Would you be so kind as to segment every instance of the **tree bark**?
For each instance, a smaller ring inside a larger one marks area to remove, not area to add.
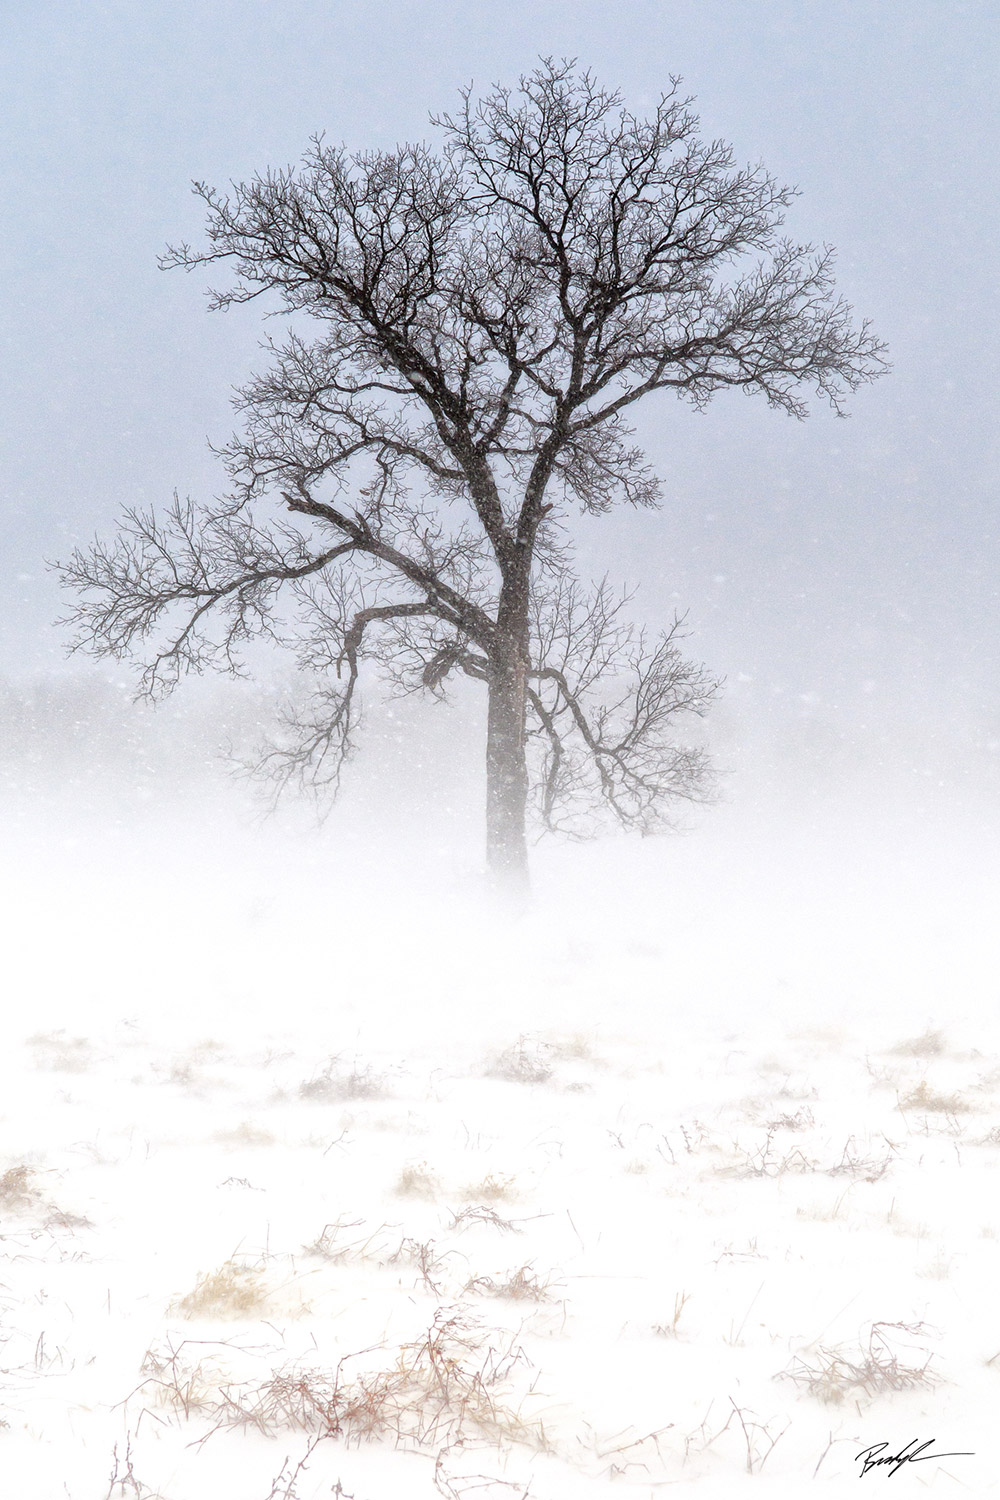
[[[491,656],[487,724],[486,782],[487,865],[496,888],[514,897],[528,894],[528,868],[526,829],[528,782],[526,758],[527,638],[526,600],[516,599],[514,607],[502,597],[498,617],[497,643]]]

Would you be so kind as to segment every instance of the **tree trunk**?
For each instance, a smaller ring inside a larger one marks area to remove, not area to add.
[[[487,864],[495,886],[504,893],[516,897],[525,896],[528,890],[528,872],[526,830],[526,810],[528,785],[525,742],[526,696],[526,660],[518,642],[511,639],[508,648],[497,653],[492,662],[488,698],[486,783],[487,787]]]

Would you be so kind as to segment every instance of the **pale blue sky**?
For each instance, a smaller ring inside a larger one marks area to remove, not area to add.
[[[229,433],[228,391],[253,367],[261,325],[255,309],[209,317],[198,278],[158,272],[155,259],[167,241],[197,236],[201,219],[187,184],[195,175],[216,183],[296,159],[315,130],[355,147],[428,137],[427,112],[451,107],[460,83],[512,80],[541,54],[575,55],[640,108],[677,72],[697,99],[705,128],[803,190],[789,223],[795,235],[838,246],[841,289],[889,342],[894,374],[852,399],[852,418],[840,423],[822,409],[801,426],[744,397],[721,400],[703,417],[665,399],[646,408],[641,428],[669,495],[663,513],[587,521],[580,540],[591,567],[639,580],[650,613],[688,606],[698,653],[721,672],[813,701],[824,716],[941,717],[1000,738],[996,393],[998,358],[997,180],[1000,5],[977,0],[630,0],[614,9],[593,3],[456,4],[432,0],[116,0],[4,2],[2,16],[2,418],[3,671],[58,665],[57,598],[40,560],[110,527],[121,503],[166,501],[173,489],[208,496],[221,480],[205,442]]]

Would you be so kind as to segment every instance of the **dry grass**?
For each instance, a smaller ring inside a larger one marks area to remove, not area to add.
[[[346,1064],[339,1054],[330,1058],[322,1072],[303,1082],[299,1087],[298,1094],[301,1099],[322,1103],[330,1103],[381,1099],[386,1097],[386,1075],[377,1073],[370,1065],[360,1066],[356,1060]]]
[[[522,1234],[515,1221],[502,1218],[490,1204],[479,1203],[469,1205],[457,1213],[452,1210],[452,1223],[450,1227],[451,1231],[462,1232],[472,1227],[481,1226],[492,1227],[503,1233]]]
[[[504,1081],[525,1084],[541,1084],[550,1080],[553,1073],[551,1062],[553,1048],[547,1043],[521,1036],[513,1045],[491,1058],[486,1068],[486,1076]]]
[[[931,1332],[924,1323],[880,1322],[871,1324],[867,1339],[854,1350],[842,1345],[834,1348],[818,1347],[811,1361],[799,1357],[777,1377],[788,1379],[825,1404],[840,1404],[849,1397],[855,1398],[860,1394],[871,1397],[888,1393],[935,1386],[940,1378],[930,1368],[933,1352],[921,1350],[922,1360],[913,1363],[911,1341]],[[895,1346],[903,1344],[904,1359]]]
[[[41,1221],[46,1230],[72,1230],[94,1228],[89,1218],[62,1209],[45,1198],[34,1182],[37,1174],[34,1168],[22,1163],[7,1169],[0,1177],[0,1209],[11,1214],[30,1214]]]
[[[507,1300],[540,1303],[551,1300],[552,1282],[537,1275],[531,1264],[527,1263],[514,1270],[505,1272],[496,1278],[487,1275],[475,1277],[466,1284],[464,1292]]]
[[[442,1448],[437,1455],[433,1476],[434,1487],[443,1500],[469,1500],[472,1496],[487,1497],[491,1500],[500,1500],[504,1495],[509,1500],[529,1500],[530,1484],[525,1485],[493,1475],[487,1475],[480,1472],[459,1474],[448,1471],[453,1451],[460,1453],[464,1450],[464,1442],[460,1440]],[[345,1496],[343,1500],[354,1500]]]
[[[26,1043],[34,1053],[35,1066],[41,1070],[75,1073],[84,1073],[94,1061],[92,1045],[86,1038],[70,1036],[63,1030],[45,1034],[36,1034],[28,1038]]]
[[[890,1142],[886,1142],[890,1149],[884,1156],[876,1156],[859,1151],[854,1137],[850,1137],[845,1144],[839,1161],[833,1166],[827,1169],[827,1175],[835,1177],[842,1176],[871,1183],[881,1180],[892,1166],[896,1148]]]
[[[248,1268],[230,1260],[223,1264],[217,1271],[200,1274],[193,1290],[172,1305],[170,1310],[191,1319],[232,1319],[259,1318],[269,1309],[268,1292],[259,1270]]]
[[[848,1199],[849,1192],[852,1184],[848,1185],[832,1203],[816,1201],[798,1206],[796,1210],[796,1216],[811,1221],[822,1223],[832,1223],[838,1221],[841,1217],[841,1213]]]
[[[771,1432],[771,1423],[775,1420],[761,1421],[757,1414],[739,1406],[729,1397],[733,1416],[738,1424],[744,1443],[744,1470],[749,1476],[759,1475],[774,1449],[791,1424],[790,1420],[776,1433]]]
[[[385,1264],[391,1254],[390,1227],[384,1224],[370,1230],[362,1219],[352,1220],[343,1218],[325,1225],[317,1239],[303,1248],[303,1253],[314,1256],[334,1264],[344,1264],[349,1262]]]
[[[766,1122],[766,1128],[770,1131],[786,1131],[795,1132],[811,1128],[816,1124],[812,1111],[808,1106],[804,1105],[793,1113],[783,1113]]]
[[[433,1240],[421,1241],[406,1236],[384,1263],[389,1266],[403,1264],[413,1267],[418,1274],[418,1282],[438,1298],[442,1295],[443,1284],[448,1262],[458,1252],[450,1251],[439,1251]]]
[[[899,1066],[888,1066],[875,1062],[867,1055],[864,1060],[864,1067],[875,1088],[898,1089],[905,1070]]]
[[[935,1090],[923,1079],[907,1094],[898,1096],[898,1106],[901,1111],[912,1110],[921,1110],[952,1115],[968,1112],[971,1107],[961,1094],[956,1092],[946,1094]]]
[[[311,1438],[306,1445],[305,1450],[296,1463],[290,1457],[286,1458],[281,1469],[272,1481],[271,1488],[264,1500],[305,1500],[298,1488],[298,1482],[305,1474],[316,1448],[326,1440],[323,1434]],[[339,1477],[325,1494],[329,1494],[333,1500],[355,1500],[354,1494],[346,1492]]]
[[[580,1034],[556,1039],[549,1044],[550,1052],[555,1059],[568,1062],[585,1062],[592,1063],[596,1061],[595,1055],[591,1041],[586,1035]]]
[[[918,1242],[925,1241],[931,1237],[931,1228],[929,1224],[923,1221],[912,1220],[901,1214],[896,1213],[894,1201],[886,1216],[886,1223],[891,1232],[899,1236],[914,1239]]]
[[[923,1266],[918,1268],[916,1274],[922,1278],[942,1281],[948,1279],[952,1273],[953,1261],[943,1247],[939,1246],[931,1260]]]
[[[743,1161],[736,1165],[718,1168],[720,1175],[744,1178],[776,1178],[788,1173],[810,1173],[817,1170],[817,1164],[806,1156],[798,1146],[786,1152],[775,1149],[774,1139],[777,1131],[774,1127],[768,1127],[763,1140],[755,1147],[743,1150]],[[734,1142],[735,1149],[740,1150],[738,1143]]]
[[[168,1338],[164,1344],[151,1346],[146,1352],[141,1366],[142,1382],[127,1400],[131,1400],[141,1392],[151,1391],[157,1405],[165,1408],[186,1419],[214,1412],[218,1399],[218,1392],[225,1379],[226,1356],[220,1353],[213,1357],[206,1357],[201,1351],[197,1357],[189,1356],[188,1349],[205,1350],[205,1341],[183,1340],[175,1344]],[[230,1352],[231,1346],[221,1342],[214,1345],[216,1349]]]
[[[210,1433],[228,1428],[252,1430],[269,1437],[289,1428],[354,1444],[381,1440],[419,1449],[436,1448],[472,1435],[498,1442],[521,1442],[543,1450],[548,1447],[542,1423],[524,1418],[512,1403],[512,1373],[527,1360],[509,1333],[483,1330],[466,1308],[440,1307],[425,1335],[394,1350],[370,1349],[343,1357],[331,1371],[294,1364],[272,1371],[266,1379],[229,1382],[219,1376],[218,1360],[189,1360],[185,1345],[147,1356],[145,1385],[155,1386],[159,1402],[186,1416],[199,1413],[211,1419]]]
[[[433,1201],[441,1190],[439,1181],[426,1162],[406,1164],[401,1171],[394,1188],[396,1195],[406,1197]]]
[[[114,1445],[112,1456],[112,1465],[108,1487],[103,1500],[144,1500],[164,1500],[158,1491],[153,1491],[135,1474],[131,1440],[131,1433],[126,1438],[125,1453],[120,1455],[118,1445]]]
[[[84,1215],[80,1215],[61,1209],[54,1205],[49,1205],[49,1210],[44,1219],[44,1227],[48,1230],[60,1229],[65,1230],[91,1229],[95,1227],[92,1221]]]
[[[290,1457],[285,1459],[279,1472],[272,1481],[271,1488],[264,1500],[300,1500],[297,1483],[304,1473],[315,1450],[324,1439],[321,1435],[312,1437],[307,1444],[303,1454],[295,1464]],[[354,1500],[346,1495],[338,1478],[335,1489],[331,1489],[330,1493],[345,1500]]]
[[[342,1220],[326,1225],[316,1241],[303,1247],[303,1253],[315,1256],[335,1265],[367,1263],[381,1268],[405,1265],[413,1268],[417,1274],[417,1285],[421,1285],[440,1297],[448,1263],[459,1252],[439,1249],[433,1240],[420,1241],[412,1237],[400,1238],[392,1233],[392,1226],[383,1224],[374,1229],[367,1229],[362,1219],[351,1221]]]
[[[487,1203],[513,1200],[517,1196],[514,1177],[488,1173],[483,1179],[467,1188],[464,1195],[469,1201],[477,1199]]]
[[[685,1462],[694,1452],[705,1453],[727,1434],[732,1434],[738,1439],[742,1452],[745,1472],[749,1475],[759,1475],[769,1457],[791,1424],[787,1422],[778,1432],[772,1433],[771,1428],[776,1419],[761,1420],[753,1411],[739,1407],[730,1396],[728,1402],[730,1410],[724,1423],[713,1430],[710,1421],[714,1400],[698,1427],[684,1436]]]
[[[34,1184],[35,1170],[23,1163],[9,1168],[0,1177],[0,1205],[7,1211],[17,1213],[26,1212],[38,1207],[43,1202],[42,1195]]]
[[[942,1057],[946,1050],[946,1043],[944,1032],[929,1029],[919,1036],[902,1041],[890,1050],[892,1055],[920,1058]]]
[[[653,1332],[660,1336],[676,1339],[679,1335],[679,1324],[685,1307],[690,1298],[690,1294],[685,1291],[681,1291],[675,1295],[674,1309],[670,1321],[654,1325]]]

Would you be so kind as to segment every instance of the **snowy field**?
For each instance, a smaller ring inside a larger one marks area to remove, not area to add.
[[[1000,1034],[994,949],[995,873],[982,868],[978,823],[913,829],[902,806],[862,838],[839,804],[784,826],[722,806],[687,838],[540,852],[536,910],[506,927],[488,922],[469,859],[403,832],[374,849],[360,820],[315,833],[130,803],[122,817],[88,825],[69,786],[11,819],[3,889],[7,950],[0,1111],[0,1492],[14,1500],[434,1500],[611,1500],[612,1496],[856,1493],[862,1448],[929,1440],[948,1457],[865,1474],[869,1489],[983,1493],[997,1487],[989,1436],[1000,1390]]]

